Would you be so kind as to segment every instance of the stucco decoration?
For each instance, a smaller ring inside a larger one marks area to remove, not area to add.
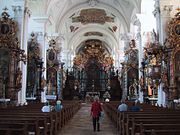
[[[85,36],[103,36],[103,34],[99,32],[88,32],[83,35]]]
[[[81,16],[73,17],[72,20],[73,23],[77,22],[81,22],[83,24],[94,23],[105,24],[107,22],[114,22],[114,15],[113,17],[109,16],[108,17],[105,11],[106,10],[101,9],[97,9],[93,8],[91,9],[85,9],[81,10],[80,15]]]

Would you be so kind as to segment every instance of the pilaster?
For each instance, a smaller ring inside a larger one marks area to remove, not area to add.
[[[28,30],[28,22],[30,15],[31,14],[29,9],[28,8],[27,1],[25,0],[26,1],[20,0],[22,1],[18,1],[18,3],[15,3],[15,7],[13,4],[12,9],[14,13],[14,18],[18,23],[18,30],[19,28],[18,39],[20,40],[20,44],[21,50],[22,48],[25,52],[26,55],[27,53],[27,38],[28,32],[27,34]],[[22,104],[26,103],[26,87],[27,71],[27,65],[22,62],[20,62],[20,68],[22,71],[22,87],[21,91],[18,92],[18,104]]]
[[[171,18],[171,15],[170,15],[173,8],[173,6],[171,5],[163,5],[161,8],[161,18],[162,22],[161,26],[162,28],[162,32],[163,32],[161,36],[163,37],[161,37],[163,41],[162,43],[161,41],[162,46],[167,36],[167,30],[166,32],[167,25]]]
[[[38,39],[37,37],[38,42],[40,45],[40,55],[42,59],[43,63],[43,67],[46,69],[47,65],[47,61],[46,54],[48,47],[48,43],[45,38],[46,38],[47,33],[46,32],[46,28],[45,28],[47,21],[49,21],[48,17],[37,17],[32,19],[39,24],[37,29],[35,29],[35,33],[37,33]],[[46,78],[46,70],[43,72],[44,78],[45,80]]]
[[[133,24],[136,26],[137,26],[136,37],[136,42],[138,50],[138,70],[139,68],[138,73],[139,73],[138,77],[139,81],[143,75],[141,70],[140,72],[140,68],[142,67],[142,63],[141,65],[143,58],[143,50],[142,43],[141,28],[141,23],[139,19],[137,18],[136,18]],[[140,84],[138,88],[139,93],[139,97],[138,97],[140,102],[143,102],[143,92],[141,90]]]
[[[162,32],[162,27],[161,23],[162,25],[161,21],[160,8],[160,4],[159,0],[154,0],[155,2],[154,9],[153,13],[155,18],[156,18],[156,26],[157,34],[159,38],[159,40],[158,38],[159,42],[163,42],[163,40],[162,36],[159,35],[162,35],[163,31]]]

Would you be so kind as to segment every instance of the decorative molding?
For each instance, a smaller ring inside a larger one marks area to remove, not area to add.
[[[180,47],[180,10],[170,22],[169,22],[168,26],[167,30],[168,28],[168,33],[167,37],[168,35],[167,41],[170,45],[170,46],[174,48],[179,47]]]
[[[155,8],[153,12],[152,12],[155,18],[156,17],[159,15],[160,15],[160,9],[159,0],[155,0],[155,3],[154,8]]]
[[[90,8],[92,9],[85,9],[81,10],[80,15],[81,16],[73,17],[72,16],[72,21],[73,23],[77,22],[81,22],[82,24],[95,23],[103,24],[107,22],[114,22],[114,18],[116,17],[112,16],[114,17],[110,16],[107,16],[107,15],[104,9],[100,9],[92,8],[94,9]]]
[[[170,14],[173,8],[173,5],[164,5],[162,10],[160,11],[162,11],[162,15],[167,16],[171,17],[170,16]]]
[[[134,21],[134,25],[139,26],[141,26],[141,23],[139,19],[137,19]]]
[[[9,42],[12,41],[12,43],[13,41],[12,45],[10,44],[10,46],[14,46],[13,45],[14,41],[15,43],[16,41],[18,42],[17,40],[16,34],[17,34],[18,29],[18,25],[16,21],[15,22],[12,18],[8,18],[11,16],[7,13],[7,10],[9,9],[5,8],[1,15],[3,17],[1,18],[0,19],[0,42],[3,43],[11,43]],[[17,43],[17,44],[18,45],[19,43]]]
[[[76,27],[72,25],[70,27],[70,31],[72,32],[76,32],[74,31],[78,30],[79,27]]]
[[[103,36],[103,33],[97,32],[88,32],[83,35],[85,36]]]
[[[132,34],[128,33],[124,33],[126,34],[120,34],[120,39],[126,42],[127,42],[131,41],[129,40],[132,39]]]
[[[24,12],[26,14],[30,17],[32,13],[28,7],[25,7]]]
[[[15,14],[17,14],[22,11],[22,7],[20,6],[12,6],[12,10],[13,10]]]
[[[141,33],[139,31],[136,35],[136,37],[137,41],[141,40]]]
[[[96,0],[89,0],[88,3],[90,7],[95,7],[98,3],[98,1]]]
[[[32,19],[38,23],[47,23],[45,22],[49,21],[49,17],[45,16],[40,16],[42,17],[35,17]]]

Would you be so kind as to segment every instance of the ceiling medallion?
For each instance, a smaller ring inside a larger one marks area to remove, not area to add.
[[[95,8],[91,9],[85,9],[81,10],[80,15],[81,16],[73,17],[72,20],[73,24],[75,22],[81,22],[82,24],[95,23],[103,24],[107,22],[114,22],[114,17],[108,16],[106,14],[105,10],[101,9],[98,9]]]

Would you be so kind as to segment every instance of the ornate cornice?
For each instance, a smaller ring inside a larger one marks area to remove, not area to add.
[[[116,17],[112,16],[107,16],[106,11],[103,9],[92,8],[90,9],[82,9],[79,16],[75,17],[72,17],[72,22],[74,23],[79,22],[83,24],[96,23],[103,24],[107,22],[114,22],[114,18]]]
[[[126,42],[128,42],[132,39],[132,35],[129,33],[123,33],[125,34],[120,34],[120,39]]]
[[[132,20],[133,18],[133,25],[140,26],[141,26],[141,23],[137,16],[135,16],[137,15],[133,16]]]
[[[167,16],[170,17],[170,14],[173,8],[173,5],[164,5],[161,11],[163,16]]]
[[[159,15],[160,15],[160,9],[159,0],[155,0],[154,8],[155,8],[153,12],[152,12],[155,18],[156,17]]]
[[[28,7],[25,7],[24,12],[26,14],[30,17],[32,13]]]

